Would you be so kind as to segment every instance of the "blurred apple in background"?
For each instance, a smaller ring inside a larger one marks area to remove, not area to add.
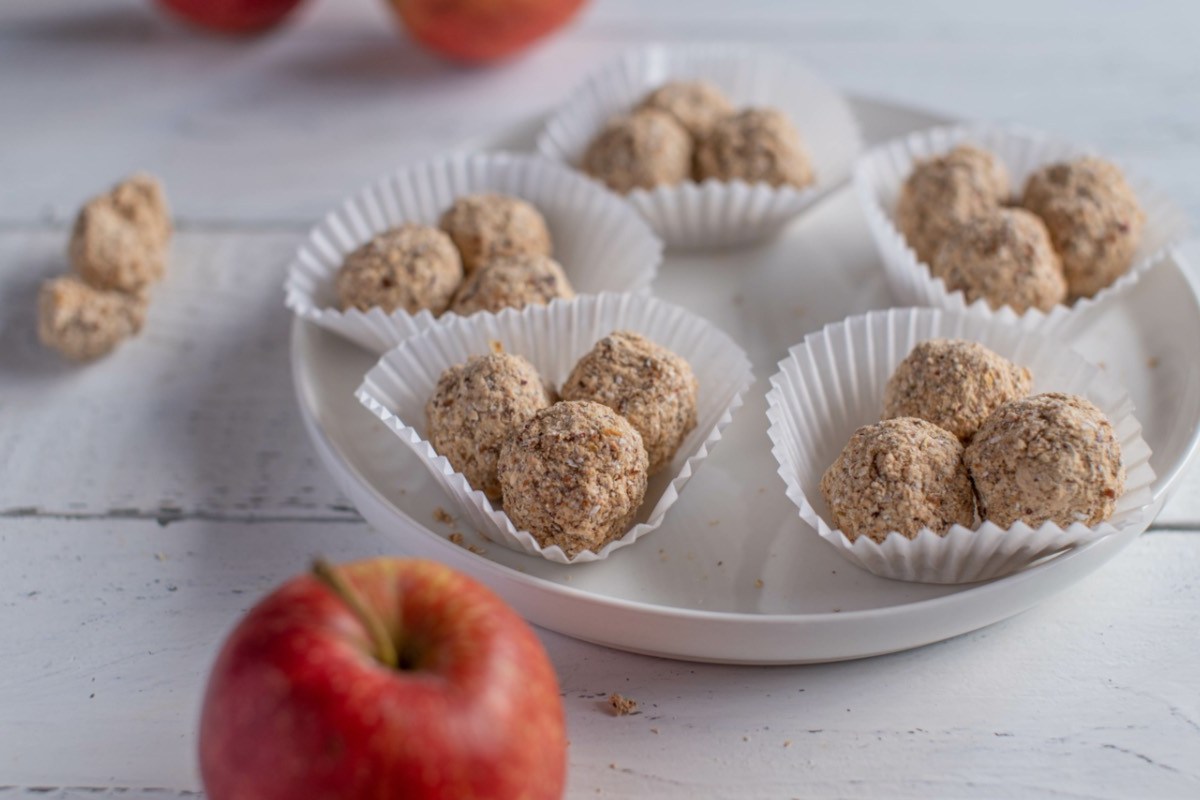
[[[302,0],[156,0],[159,4],[188,22],[207,29],[225,33],[245,34],[265,31],[281,23]]]
[[[453,60],[468,63],[486,63],[513,55],[566,24],[584,4],[585,0],[386,0],[394,7],[415,40],[436,53]]]
[[[209,800],[269,800],[389,798],[438,799],[557,800],[564,790],[566,755],[564,716],[555,673],[536,635],[514,611],[482,585],[437,563],[417,560],[378,559],[336,567],[318,561],[311,575],[292,579],[256,605],[228,637],[211,673],[202,711],[199,764]]]

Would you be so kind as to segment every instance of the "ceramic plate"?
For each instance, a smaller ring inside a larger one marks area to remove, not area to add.
[[[1133,534],[1108,537],[997,581],[963,586],[922,585],[878,578],[845,562],[803,523],[784,492],[766,434],[765,383],[789,348],[807,333],[851,314],[894,304],[854,192],[847,186],[814,208],[776,239],[751,248],[707,254],[668,252],[653,291],[708,318],[736,339],[753,360],[757,381],[723,440],[656,534],[599,562],[567,567],[488,543],[469,527],[436,522],[437,511],[454,507],[414,454],[358,403],[353,394],[375,357],[313,324],[294,322],[291,352],[296,388],[306,426],[326,467],[366,519],[394,540],[397,553],[436,558],[489,584],[531,622],[567,635],[626,650],[689,660],[765,664],[835,661],[908,649],[962,634],[1022,612],[1094,571],[1132,542]],[[1100,363],[1129,389],[1153,454],[1155,510],[1160,507],[1194,452],[1200,427],[1200,364],[1193,344],[1200,340],[1200,303],[1176,256],[1155,268],[1136,287],[1102,309],[1069,342],[1090,360]],[[948,120],[913,109],[856,98],[853,104],[869,144]],[[541,119],[472,146],[530,150]],[[473,550],[449,541],[455,530]]]

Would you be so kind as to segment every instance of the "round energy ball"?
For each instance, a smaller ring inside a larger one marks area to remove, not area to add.
[[[342,309],[355,308],[365,311],[377,306],[389,313],[399,308],[413,314],[427,308],[436,315],[446,310],[463,277],[463,268],[459,254],[448,236],[437,228],[413,224],[404,224],[379,234],[347,256],[336,277],[335,285]]]
[[[519,198],[495,193],[485,193],[460,197],[442,215],[438,226],[448,234],[460,252],[465,272],[469,274],[491,260],[502,257],[530,255],[551,256],[552,242],[545,219],[533,205]]]
[[[68,252],[73,271],[93,287],[138,293],[162,278],[165,272],[172,227],[164,192],[160,183],[150,175],[138,173],[88,201],[80,211],[73,226]]]
[[[1047,166],[1031,175],[1025,186],[1022,205],[1042,218],[1061,259],[1071,298],[1089,297],[1109,285],[1129,269],[1140,239],[1145,218],[1136,196],[1116,166],[1099,158],[1085,157],[1075,161]]]
[[[959,145],[944,155],[917,162],[902,187],[895,210],[895,223],[922,263],[930,264],[945,238],[960,224],[979,214],[1003,204],[1010,194],[1010,183],[1007,170],[991,153],[969,145]]]
[[[1110,518],[1124,489],[1125,476],[1120,449],[1110,422],[1099,409],[1082,397],[1058,393],[1045,393],[1009,403],[997,410],[981,427],[966,450],[964,458],[976,487],[981,517],[1005,529],[1020,520],[1035,529],[1048,520],[1064,528],[1076,522],[1091,526]]]
[[[696,426],[698,383],[691,367],[683,358],[638,334],[630,331],[616,331],[603,338],[579,360],[559,390],[563,400],[588,400],[603,404],[627,419],[639,433],[649,456],[649,471],[652,475],[669,465],[686,435]]]
[[[675,81],[664,84],[647,95],[638,105],[638,109],[654,109],[668,113],[696,139],[706,136],[718,120],[735,112],[732,104],[720,90],[708,82],[698,81]]]
[[[535,414],[525,426],[506,440],[500,452],[499,473],[504,508],[516,528],[530,532],[543,548],[557,545],[570,557],[584,550],[598,551],[609,542],[620,537],[631,527],[646,492],[648,459],[639,434],[627,420],[601,404],[583,401],[558,403]]]
[[[954,524],[969,526],[974,523],[974,497],[969,476],[962,460],[963,448],[958,439],[932,423],[913,418],[898,418],[860,427],[821,479],[820,489],[829,507],[834,525],[852,541],[863,535],[881,544],[893,530],[912,540],[923,527],[943,535]]]
[[[711,178],[720,181],[740,180],[749,183],[766,183],[776,187],[786,185],[805,188],[815,180],[809,156],[796,129],[785,115],[775,108],[749,109],[720,119],[714,124],[709,134],[698,143],[696,154],[696,178],[701,181]]]
[[[638,188],[651,189],[657,186],[677,184],[690,179],[694,144],[687,131],[670,114],[654,109],[645,109],[612,119],[588,147],[582,159],[582,170],[603,182],[614,191],[624,194]]]
[[[466,363],[453,366],[443,372],[434,393],[426,403],[427,439],[437,452],[447,458],[456,471],[463,473],[472,487],[481,491],[492,500],[500,500],[501,492],[497,469],[501,446],[508,436],[518,430],[540,410],[550,406],[552,399],[536,369],[523,357],[505,353],[494,353],[483,356],[473,356]]]
[[[86,361],[105,355],[114,349],[125,339],[139,332],[143,324],[148,304],[147,295],[94,288],[72,275],[44,281],[38,296],[38,335],[41,342],[74,361]]]
[[[1032,374],[1027,368],[1018,366],[978,343],[960,340],[934,339],[918,343],[894,371],[885,388],[883,418],[916,417],[935,424],[964,442],[968,441],[995,409],[1010,401],[1026,397],[1032,385]]]
[[[961,224],[947,235],[930,265],[933,276],[943,279],[948,291],[963,291],[966,301],[971,304],[982,297],[993,310],[1008,306],[1020,314],[1033,307],[1046,312],[1067,298],[1067,285],[1060,260],[1052,245],[1046,227],[1036,215],[1022,209],[997,207],[982,213]]]
[[[465,316],[480,311],[497,312],[505,308],[522,308],[528,305],[546,305],[554,298],[573,298],[575,294],[561,266],[551,258],[539,255],[501,257],[486,264],[468,276],[456,294],[450,310]]]

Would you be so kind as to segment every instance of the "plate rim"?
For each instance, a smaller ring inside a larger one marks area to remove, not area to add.
[[[1009,576],[966,586],[954,593],[881,607],[836,612],[760,613],[708,610],[657,604],[597,593],[547,580],[466,551],[438,534],[383,497],[325,431],[306,385],[312,365],[303,355],[306,335],[323,333],[313,324],[293,315],[289,341],[289,358],[295,395],[306,430],[331,476],[347,493],[364,492],[383,508],[387,508],[398,524],[388,533],[406,535],[411,531],[421,535],[423,543],[440,551],[448,562],[460,562],[494,575],[498,579],[522,585],[526,590],[657,619],[784,628],[876,621],[948,609],[1032,582],[1049,590],[987,622],[909,645],[854,654],[813,658],[723,659],[680,653],[653,652],[654,656],[715,663],[764,664],[824,663],[870,657],[922,647],[1016,616],[1094,572],[1134,541],[1136,535],[1124,534],[1104,538]],[[1156,517],[1186,468],[1200,452],[1200,419],[1194,423],[1182,458],[1160,477],[1153,499]],[[856,111],[864,107],[883,113],[906,113],[945,120],[945,114],[916,105],[855,94],[846,95]],[[1182,267],[1177,248],[1151,270],[1173,269],[1189,288],[1191,303],[1200,319],[1200,292],[1191,274]],[[541,117],[524,118],[490,136],[476,136],[451,150],[486,146],[486,142],[532,127]],[[563,635],[631,652],[651,654],[648,649],[608,642],[555,627]],[[1080,574],[1056,587],[1045,582],[1048,571],[1059,572],[1071,564]],[[842,186],[830,194],[852,191],[852,187]],[[341,485],[343,480],[353,480],[354,490]]]

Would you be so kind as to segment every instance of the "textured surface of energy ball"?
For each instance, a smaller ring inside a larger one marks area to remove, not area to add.
[[[881,544],[893,530],[912,540],[923,527],[943,535],[955,524],[970,526],[974,523],[974,496],[963,458],[963,447],[957,438],[932,423],[913,418],[898,418],[860,427],[821,479],[820,489],[829,507],[834,525],[852,541],[863,535]]]
[[[1045,226],[1037,216],[1022,209],[996,208],[981,214],[960,225],[946,237],[930,265],[932,274],[945,282],[948,291],[962,291],[968,304],[983,298],[993,310],[1008,306],[1020,314],[1033,307],[1046,312],[1067,298],[1067,285],[1060,260],[1053,247]]]
[[[543,548],[558,545],[569,557],[585,550],[598,551],[631,528],[646,492],[648,459],[639,434],[628,421],[607,407],[589,401],[560,402],[538,413],[521,429],[507,440],[501,449],[499,473],[505,511],[518,529],[530,532]]]
[[[718,120],[708,135],[698,143],[695,162],[697,179],[702,181],[710,178],[720,181],[740,180],[749,183],[765,183],[775,186],[789,185],[802,188],[813,183],[815,179],[809,155],[796,129],[784,114],[775,108],[748,109]]]
[[[519,198],[495,193],[486,193],[460,197],[441,217],[439,227],[449,235],[460,252],[464,269],[468,274],[492,260],[503,257],[527,255],[551,256],[552,242],[545,218],[533,205]]]
[[[1117,166],[1098,158],[1087,157],[1075,161],[1051,165],[1035,172],[1026,183],[1022,201],[1024,207],[1041,217],[1060,256],[1071,298],[1089,297],[1112,283],[1129,269],[1140,240],[1145,218],[1136,196]]]
[[[145,319],[148,298],[144,295],[95,288],[72,276],[67,276],[43,282],[38,299],[38,335],[42,343],[53,348],[69,359],[77,361],[91,360],[107,354],[125,339],[139,332]]]
[[[448,236],[437,228],[405,223],[379,234],[347,256],[336,277],[336,289],[342,309],[355,308],[365,311],[378,306],[388,313],[400,309],[414,314],[425,308],[438,315],[447,308],[463,278],[463,268],[459,254]]]
[[[663,85],[648,94],[639,104],[638,109],[655,109],[668,113],[687,130],[693,138],[700,139],[707,135],[718,120],[734,113],[734,107],[719,89],[706,81],[674,81]]]
[[[579,360],[559,391],[564,400],[590,400],[607,406],[628,420],[639,432],[649,457],[649,470],[652,475],[669,465],[686,435],[696,426],[698,384],[691,366],[680,356],[634,332],[617,331],[603,338]]]
[[[160,280],[165,272],[172,227],[166,200],[161,184],[150,175],[138,173],[104,193],[89,200],[80,211],[73,226],[68,252],[72,269],[86,282],[98,288],[137,292]]]
[[[499,258],[486,264],[469,275],[458,290],[450,310],[464,316],[480,311],[497,312],[505,308],[522,308],[528,305],[545,305],[555,298],[573,298],[575,294],[561,266],[549,257],[536,255]]]
[[[933,339],[918,343],[894,371],[885,388],[883,418],[914,417],[926,420],[946,430],[964,442],[970,439],[987,418],[1002,404],[1028,396],[1032,383],[1031,370],[1015,364],[976,342],[945,339]]]
[[[1010,191],[1010,182],[1007,170],[991,153],[969,145],[959,145],[944,155],[917,162],[902,187],[895,210],[896,225],[921,262],[929,264],[950,232],[962,223],[1007,201]]]
[[[1019,520],[1035,528],[1049,520],[1063,528],[1077,521],[1090,526],[1109,519],[1124,488],[1125,478],[1120,449],[1111,424],[1102,411],[1080,396],[1047,392],[1001,406],[984,424],[966,449],[965,458],[977,491],[981,516],[1005,529]]]
[[[434,393],[426,403],[427,438],[437,452],[447,458],[456,471],[463,473],[472,487],[481,491],[492,500],[498,500],[501,494],[497,468],[501,446],[506,438],[519,429],[540,410],[550,405],[551,397],[535,368],[523,357],[505,353],[471,357],[466,363],[453,366],[443,372]]]
[[[657,186],[678,184],[691,178],[693,143],[686,130],[668,113],[652,109],[646,109],[612,119],[589,146],[583,157],[582,166],[584,171],[618,193],[627,193],[638,188],[651,189]]]

